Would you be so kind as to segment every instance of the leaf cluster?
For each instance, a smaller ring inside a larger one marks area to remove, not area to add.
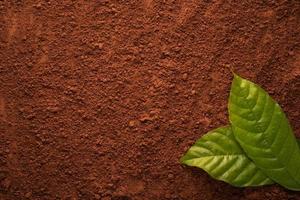
[[[287,118],[277,102],[265,91],[258,85],[235,74],[231,87],[228,105],[229,117],[230,125],[218,128],[209,132],[199,139],[195,143],[180,160],[183,164],[203,169],[214,178],[238,187],[259,186],[277,183],[290,190],[300,191],[300,155],[299,142],[297,142]]]

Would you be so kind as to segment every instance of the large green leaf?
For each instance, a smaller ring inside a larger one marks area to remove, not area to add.
[[[260,169],[274,181],[291,190],[300,190],[300,151],[290,125],[284,113],[280,107],[262,88],[255,84],[236,75],[235,76],[231,88],[229,102],[229,116],[234,136],[248,156]]]
[[[273,182],[258,168],[255,165],[245,154],[239,145],[236,141],[231,130],[230,126],[216,129],[208,133],[198,140],[196,142],[187,152],[181,159],[181,163],[191,166],[201,168],[209,174],[216,179],[221,180],[235,186],[241,187],[250,186],[256,186],[270,184]]]

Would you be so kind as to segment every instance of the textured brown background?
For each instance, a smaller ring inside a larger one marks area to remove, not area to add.
[[[288,191],[278,186],[240,189],[212,179],[203,171],[180,166],[178,159],[195,140],[209,130],[228,123],[226,105],[232,76],[227,66],[232,66],[237,73],[261,85],[281,104],[291,122],[296,135],[300,136],[300,0],[238,0],[234,1],[216,0],[87,0],[48,0],[44,1],[28,0],[0,0],[0,172],[0,200],[96,199],[111,200],[252,200],[300,200],[300,194]]]

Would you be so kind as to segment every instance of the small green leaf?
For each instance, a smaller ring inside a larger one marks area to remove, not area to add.
[[[300,190],[300,151],[290,125],[284,113],[280,107],[262,88],[255,84],[236,75],[235,76],[231,88],[228,108],[229,106],[229,116],[232,127],[232,130],[236,139],[250,159],[269,177],[276,182],[285,187],[292,190]]]
[[[273,183],[260,169],[256,167],[254,163],[247,157],[239,145],[236,141],[234,137],[230,127],[229,126],[216,129],[208,133],[198,140],[187,152],[181,159],[181,163],[191,166],[200,168],[204,170],[213,177],[218,180],[221,180],[235,186],[241,187],[250,186],[255,186],[271,184]]]

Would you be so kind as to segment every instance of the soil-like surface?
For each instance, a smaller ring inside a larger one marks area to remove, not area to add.
[[[195,140],[211,129],[227,124],[227,100],[232,76],[227,66],[233,67],[237,73],[261,85],[278,101],[287,114],[296,135],[300,136],[300,0],[237,1],[209,0],[76,0],[47,0],[43,1],[29,0],[5,0],[0,2],[0,200],[21,200],[25,199],[42,200],[66,199],[140,200],[300,200],[300,194],[286,190],[276,185],[256,188],[236,188],[211,178],[203,171],[179,165],[179,158]]]

